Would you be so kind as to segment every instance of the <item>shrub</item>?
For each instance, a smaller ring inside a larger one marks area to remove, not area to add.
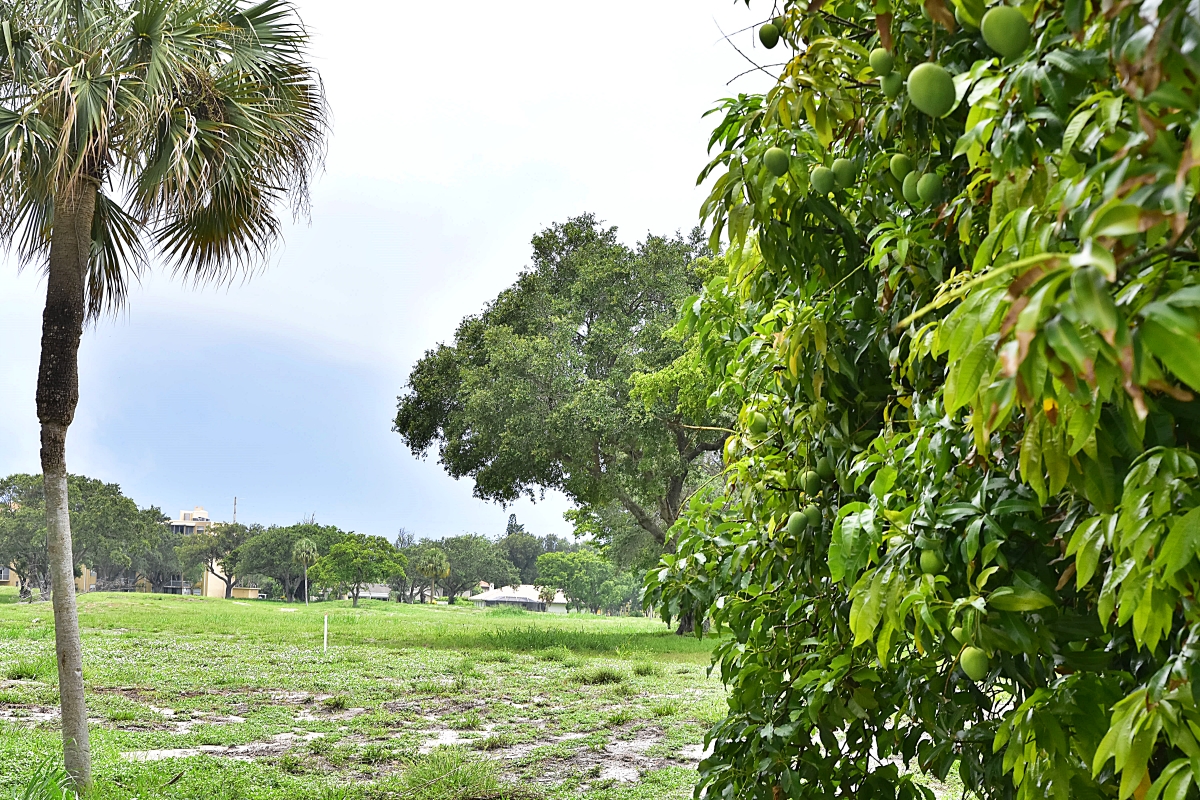
[[[488,610],[488,614],[494,616],[528,616],[531,612],[522,607],[510,605],[499,605]]]

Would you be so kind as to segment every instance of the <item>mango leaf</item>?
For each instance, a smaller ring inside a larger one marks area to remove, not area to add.
[[[1033,611],[1055,605],[1053,600],[1037,590],[1026,588],[1017,588],[1010,586],[999,587],[987,597],[988,607],[1003,611]]]
[[[1181,380],[1193,389],[1200,390],[1200,340],[1192,336],[1182,335],[1161,323],[1162,316],[1144,319],[1138,330],[1138,335],[1144,346]]]
[[[1140,233],[1141,208],[1131,204],[1119,202],[1111,202],[1097,210],[1081,232],[1081,237],[1100,236],[1116,237]]]
[[[1177,519],[1166,536],[1156,559],[1156,563],[1166,576],[1170,576],[1186,567],[1195,557],[1200,548],[1200,508],[1194,508],[1185,515]]]
[[[995,346],[999,338],[999,334],[992,334],[975,343],[961,360],[954,364],[947,379],[947,389],[943,396],[947,414],[952,414],[965,405],[974,397],[984,376],[989,373],[996,360]]]

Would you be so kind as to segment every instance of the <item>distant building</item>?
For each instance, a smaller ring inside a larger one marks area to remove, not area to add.
[[[198,587],[181,579],[171,581],[166,588],[167,593],[197,595],[207,597],[224,598],[226,589],[224,574],[218,564],[214,571],[205,569]],[[196,505],[192,511],[180,511],[179,518],[169,522],[172,532],[186,535],[203,534],[219,527],[222,523],[214,522],[203,507]],[[239,599],[260,599],[260,592],[258,586],[243,586],[235,584],[231,592],[233,597]]]
[[[171,532],[189,535],[195,533],[202,533],[214,527],[214,523],[210,519],[206,510],[202,507],[197,506],[191,511],[181,511],[178,519],[170,521]]]
[[[86,565],[80,565],[80,575],[75,578],[76,594],[95,591],[98,577],[96,571],[88,568]]]
[[[85,565],[80,565],[80,575],[75,578],[76,594],[95,591],[98,577],[96,571],[89,568]],[[19,579],[17,573],[10,567],[0,567],[0,586],[15,587],[19,586]]]
[[[568,611],[567,600],[561,591],[557,592],[555,598],[548,603],[541,599],[538,588],[532,585],[521,585],[491,588],[469,598],[478,608],[505,606],[512,606],[531,611],[566,614]]]

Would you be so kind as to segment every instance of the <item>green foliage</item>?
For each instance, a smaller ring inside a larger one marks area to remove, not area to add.
[[[685,309],[685,327],[699,334],[704,364],[723,381],[715,402],[740,404],[739,435],[725,450],[728,484],[696,495],[679,529],[679,547],[648,575],[648,601],[669,617],[706,613],[732,637],[718,646],[717,661],[731,692],[728,717],[712,730],[715,753],[700,766],[706,797],[928,797],[900,763],[942,778],[956,768],[966,788],[988,798],[1195,798],[1200,771],[1200,605],[1200,487],[1195,450],[1200,444],[1200,277],[1194,232],[1200,222],[1199,18],[1180,2],[1104,5],[1068,0],[1018,6],[1032,30],[1027,44],[1013,15],[988,35],[954,23],[984,18],[982,3],[913,3],[786,4],[784,40],[800,43],[773,90],[725,100],[712,140],[711,195],[703,207],[730,268]],[[888,49],[911,92],[875,91],[868,53]],[[857,166],[864,179],[837,190],[820,171],[842,157]],[[763,163],[772,146],[788,151],[793,167],[778,178]],[[834,479],[807,486],[803,475],[827,457]],[[786,525],[792,514],[810,504],[821,512],[814,526]],[[917,67],[933,81],[916,89]]]
[[[614,668],[603,666],[599,666],[578,671],[573,678],[578,682],[585,685],[604,685],[621,683],[626,679],[625,675]]]
[[[621,587],[611,584],[615,576],[612,564],[591,549],[581,549],[573,552],[543,554],[538,560],[539,587],[561,590],[568,601],[569,608],[580,610],[587,609],[594,612],[600,610],[606,599],[612,601],[611,595],[620,593]],[[553,597],[553,592],[548,592],[549,596]]]
[[[186,568],[202,568],[210,572],[225,584],[225,598],[232,597],[232,588],[240,576],[248,573],[243,568],[240,548],[251,540],[266,534],[266,529],[259,525],[248,526],[238,523],[224,523],[187,535],[178,548],[180,562]]]
[[[126,297],[129,277],[141,274],[152,252],[194,280],[227,279],[232,269],[249,267],[269,250],[281,227],[273,206],[289,195],[301,209],[307,202],[308,177],[323,154],[325,107],[320,79],[306,62],[307,34],[286,3],[269,0],[250,6],[225,1],[179,2],[104,0],[66,5],[50,0],[6,4],[0,81],[8,88],[0,104],[0,241],[17,246],[22,262],[43,259],[48,251],[55,197],[82,183],[97,190],[89,269],[84,277],[89,316],[119,306]]]
[[[500,586],[519,584],[520,574],[514,565],[506,559],[502,547],[477,533],[445,538],[437,543],[437,548],[445,554],[448,571],[441,580],[449,598],[453,601],[463,593],[475,593],[481,581]]]
[[[28,778],[20,783],[12,795],[13,800],[76,800],[77,796],[69,775],[61,768],[50,762],[45,762],[33,771]]]
[[[556,225],[533,238],[534,264],[479,315],[462,320],[453,343],[428,351],[411,372],[405,394],[399,398],[395,429],[418,456],[436,445],[442,465],[453,477],[473,477],[477,497],[505,502],[557,488],[581,506],[584,512],[618,503],[661,549],[668,546],[667,533],[688,494],[689,480],[723,444],[724,432],[698,429],[724,419],[720,409],[709,410],[706,401],[713,388],[695,346],[665,333],[676,323],[680,303],[695,292],[714,268],[710,259],[697,258],[699,241],[651,236],[634,249],[618,242],[616,228],[605,228],[590,214]]]
[[[501,798],[506,796],[495,762],[479,759],[462,747],[437,747],[429,753],[416,759],[409,767],[404,776],[405,786],[404,796],[416,800],[478,800],[482,798]]]
[[[450,565],[444,550],[431,543],[426,542],[411,549],[408,557],[414,573],[423,577],[429,584],[431,593],[430,602],[434,602],[433,587],[437,580],[445,580],[450,574]]]
[[[134,501],[124,495],[119,486],[83,476],[71,475],[68,479],[69,508],[71,517],[74,565],[78,569],[83,565],[95,570],[101,579],[114,580],[123,574],[133,579],[140,576],[161,584],[164,558],[168,561],[165,568],[179,572],[173,549],[178,540],[162,522],[166,517],[156,508],[139,509]],[[0,563],[12,565],[25,586],[48,586],[48,557],[42,476],[15,474],[0,480]]]
[[[509,518],[505,536],[496,543],[504,557],[518,569],[521,584],[534,584],[537,577],[537,558],[544,552],[541,540],[525,530],[523,526],[517,522],[516,515],[512,514]]]
[[[328,553],[318,559],[310,572],[310,578],[315,584],[344,591],[352,597],[353,605],[357,606],[361,590],[369,584],[383,582],[392,575],[404,573],[407,563],[406,558],[392,544],[382,537],[350,533],[330,547]]]
[[[344,540],[346,534],[333,526],[321,526],[314,523],[304,523],[290,526],[274,526],[252,529],[245,541],[238,545],[231,559],[239,575],[262,574],[278,581],[283,590],[283,598],[289,601],[297,597],[302,588],[305,566],[311,567],[338,542]],[[223,526],[219,526],[215,530],[219,535]]]

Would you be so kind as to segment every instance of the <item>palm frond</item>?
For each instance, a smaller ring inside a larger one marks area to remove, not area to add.
[[[0,0],[0,246],[15,247],[23,263],[45,258],[53,223],[53,198],[79,180],[98,186],[87,280],[88,313],[92,316],[122,306],[130,286],[156,254],[193,281],[224,281],[249,272],[267,257],[281,230],[276,208],[289,199],[296,214],[307,210],[309,181],[323,160],[328,125],[323,86],[307,60],[308,36],[290,1],[266,0],[250,5],[231,0]]]
[[[228,282],[237,277],[247,275],[266,258],[279,236],[280,223],[272,208],[280,192],[246,184],[238,185],[229,180],[215,186],[205,204],[175,215],[155,230],[154,239],[160,251],[174,266],[174,271],[185,276],[193,282]]]
[[[116,202],[103,193],[98,192],[92,229],[92,248],[86,281],[87,313],[89,318],[94,318],[109,310],[115,311],[124,306],[128,296],[129,277],[140,279],[146,264],[146,254],[141,238],[141,225]]]

